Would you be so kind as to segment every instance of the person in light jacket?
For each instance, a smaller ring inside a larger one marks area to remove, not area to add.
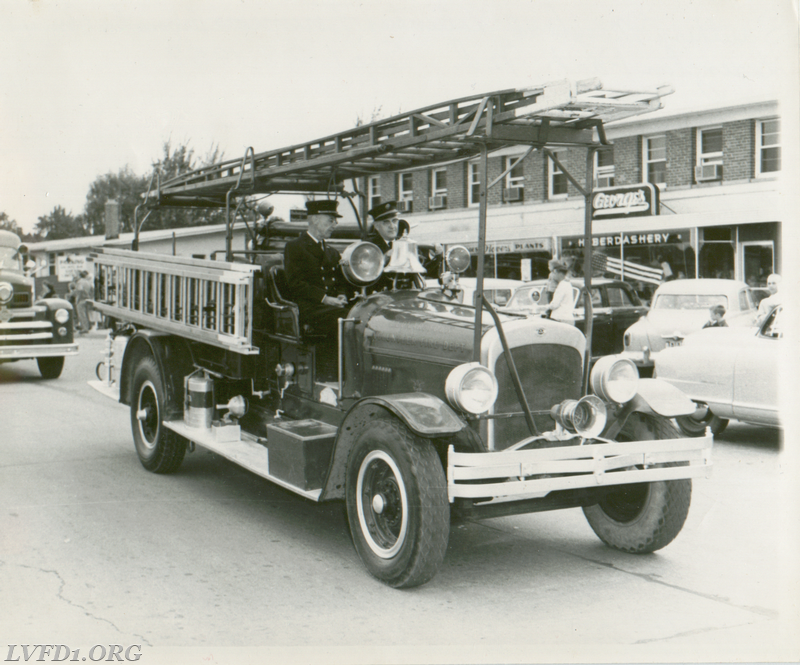
[[[574,298],[572,285],[566,278],[568,270],[567,266],[561,262],[553,262],[551,265],[552,274],[557,283],[556,289],[549,303],[542,308],[541,312],[546,316],[549,314],[549,318],[573,325],[575,324],[574,317]]]

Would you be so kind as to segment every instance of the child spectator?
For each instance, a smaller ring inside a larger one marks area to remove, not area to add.
[[[716,305],[710,308],[710,320],[704,324],[703,328],[718,327],[728,327],[728,325],[724,318],[726,311],[724,305]]]

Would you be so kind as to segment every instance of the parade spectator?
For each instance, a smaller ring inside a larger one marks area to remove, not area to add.
[[[79,274],[75,284],[75,307],[80,328],[79,333],[84,334],[89,332],[91,325],[89,318],[89,309],[90,301],[93,296],[93,281],[88,272],[89,271],[83,270]]]
[[[728,327],[728,325],[724,318],[726,311],[724,305],[715,305],[710,308],[710,320],[704,324],[702,328],[721,327]]]
[[[776,305],[782,304],[782,294],[778,293],[781,281],[781,276],[773,273],[768,276],[766,283],[767,288],[770,292],[770,296],[763,298],[759,304],[757,317],[759,323],[766,319]]]
[[[574,298],[572,284],[565,278],[567,277],[568,267],[563,263],[556,261],[551,265],[553,277],[557,283],[555,291],[550,302],[539,310],[545,315],[555,320],[574,325]]]

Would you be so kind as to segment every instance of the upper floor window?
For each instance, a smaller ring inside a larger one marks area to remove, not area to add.
[[[594,155],[594,171],[595,187],[599,188],[610,187],[614,187],[614,182],[615,170],[613,149],[597,150]]]
[[[400,173],[398,176],[398,186],[397,186],[399,206],[403,212],[413,212],[413,173]]]
[[[468,205],[471,206],[478,205],[480,201],[480,166],[478,162],[469,162],[467,166],[468,172]]]
[[[564,172],[552,159],[548,158],[548,199],[561,198],[566,198],[568,191],[568,179]],[[565,157],[565,152],[555,153],[560,161]]]
[[[429,208],[433,209],[444,208],[447,206],[447,171],[445,167],[438,169],[434,169],[431,173],[431,186],[430,190],[431,194],[429,202]]]
[[[666,183],[666,135],[659,136],[645,137],[645,143],[643,151],[644,159],[644,170],[646,181],[659,186],[664,186]]]
[[[757,121],[756,126],[756,176],[775,173],[781,170],[780,122],[778,118]]]
[[[367,179],[367,196],[368,194],[367,209],[369,210],[381,203],[380,186],[380,176],[369,176]]]
[[[723,131],[721,126],[720,127],[697,129],[697,158],[695,170],[695,178],[697,182],[721,180],[723,175]]]
[[[523,161],[519,157],[511,156],[507,156],[502,158],[502,168],[503,172],[508,171],[505,176],[504,180],[503,201],[507,202],[522,201],[524,198],[524,172]]]

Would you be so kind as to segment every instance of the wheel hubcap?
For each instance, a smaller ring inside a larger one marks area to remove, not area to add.
[[[141,438],[145,446],[150,449],[154,448],[156,444],[160,421],[157,396],[154,385],[149,381],[145,381],[142,385],[140,389],[136,415],[138,421]]]
[[[374,553],[381,558],[387,559],[396,555],[403,546],[408,528],[408,500],[402,476],[394,460],[386,453],[379,450],[369,452],[362,462],[359,471],[356,490],[357,510],[360,527],[367,544]]]

